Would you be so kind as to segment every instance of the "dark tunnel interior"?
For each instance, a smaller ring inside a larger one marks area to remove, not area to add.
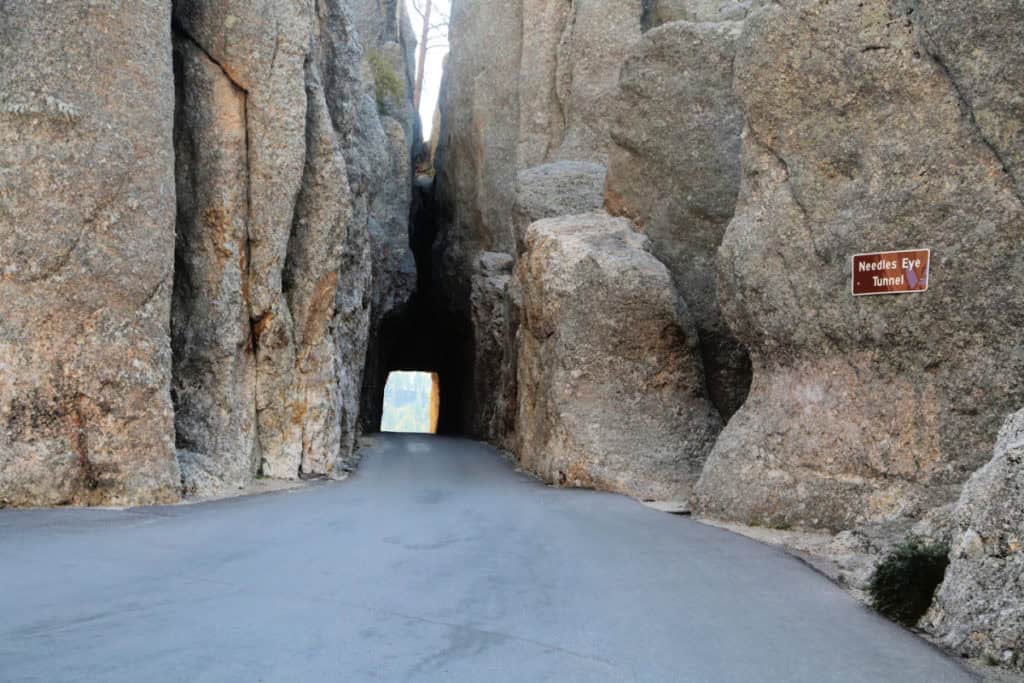
[[[384,389],[389,373],[397,370],[435,372],[439,375],[440,409],[437,434],[466,435],[472,407],[473,367],[473,333],[467,317],[449,296],[435,267],[437,240],[443,215],[434,196],[432,179],[421,175],[414,186],[410,220],[410,242],[417,268],[416,291],[407,303],[386,315],[371,339],[362,389],[361,427],[364,433],[378,432],[381,424]]]

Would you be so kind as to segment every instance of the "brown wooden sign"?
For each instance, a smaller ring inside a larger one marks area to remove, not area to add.
[[[917,293],[926,291],[928,287],[930,256],[930,249],[901,250],[900,251],[857,254],[852,257],[852,292],[854,296],[884,294]]]

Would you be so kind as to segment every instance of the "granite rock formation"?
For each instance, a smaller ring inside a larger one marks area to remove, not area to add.
[[[6,68],[0,77],[3,189],[2,236],[4,305],[0,381],[0,501],[6,504],[109,504],[169,502],[187,494],[212,494],[244,486],[257,474],[285,478],[342,474],[351,465],[365,355],[377,320],[411,293],[416,276],[407,234],[413,151],[420,135],[408,88],[413,40],[399,3],[365,7],[349,0],[286,3],[178,0],[173,3],[148,1],[114,7],[75,1],[44,9],[33,3],[9,3],[0,24]]]
[[[951,568],[924,625],[958,651],[1022,668],[1020,412],[996,436],[1004,416],[1024,404],[1024,263],[1019,249],[1024,215],[1024,9],[1020,0],[453,0],[450,56],[430,155],[436,175],[413,177],[414,161],[426,159],[411,98],[415,42],[402,0],[136,0],[131,3],[6,1],[0,19],[0,505],[162,503],[244,487],[255,477],[342,476],[356,465],[355,434],[378,428],[386,373],[395,369],[436,371],[441,392],[438,429],[489,440],[550,482],[695,503],[696,513],[751,524],[843,530],[831,543],[858,583],[870,576],[871,560],[907,531],[954,542]],[[930,289],[905,296],[851,297],[852,253],[931,248]]]
[[[517,175],[517,190],[513,216],[517,253],[525,250],[526,231],[530,224],[539,219],[597,211],[604,205],[604,188],[606,180],[606,168],[602,163],[573,161],[556,161],[522,170]]]
[[[506,370],[515,364],[515,287],[491,286],[481,264],[484,254],[515,256],[522,248],[527,225],[538,218],[600,208],[599,179],[603,179],[609,149],[611,121],[607,113],[616,98],[619,69],[630,44],[640,36],[641,0],[579,1],[526,0],[504,3],[477,3],[456,0],[451,15],[451,48],[440,106],[442,127],[435,162],[437,173],[434,191],[442,218],[435,250],[435,276],[449,314],[468,328],[474,345],[492,351],[478,354],[466,373],[470,386],[466,393],[478,400],[465,402],[461,421],[469,434],[505,446],[512,438],[514,381]],[[496,322],[506,328],[490,329]]]
[[[699,509],[707,515],[836,529],[898,518],[914,518],[954,497],[971,472],[982,465],[1003,414],[1022,402],[1024,361],[1020,338],[1024,269],[1018,249],[1024,209],[1008,157],[977,122],[970,99],[950,68],[929,53],[928,22],[899,2],[799,1],[765,7],[747,19],[736,58],[736,89],[745,114],[742,185],[737,209],[719,253],[719,296],[727,323],[752,356],[754,374],[749,399],[723,430],[698,485]],[[916,246],[932,249],[930,290],[901,296],[851,297],[850,254]],[[996,112],[1005,111],[1001,98],[978,95]],[[978,6],[971,19],[982,22],[998,15]],[[1013,48],[1000,57],[1013,63]]]
[[[742,22],[695,23],[675,20],[648,31],[631,49],[622,67],[607,178],[606,205],[611,213],[628,217],[650,238],[654,254],[668,266],[697,323],[709,391],[722,416],[728,419],[745,400],[750,380],[750,359],[728,329],[720,311],[716,287],[717,251],[734,210],[740,179],[740,135],[744,121],[733,87],[733,64]]]
[[[176,4],[176,43],[180,56],[179,113],[179,272],[174,320],[175,388],[178,441],[190,461],[214,466],[223,485],[242,485],[256,472],[279,478],[340,474],[350,468],[367,345],[386,313],[409,297],[416,277],[406,233],[411,192],[411,155],[419,130],[409,97],[411,45],[398,6],[353,8],[341,0],[304,4],[195,3],[182,0]]]
[[[686,501],[722,423],[707,398],[694,325],[664,265],[648,252],[648,241],[626,221],[600,212],[540,220],[529,227],[526,252],[515,269],[522,296],[523,320],[518,332],[518,375],[517,454],[522,465],[553,483],[615,491],[641,498]]]
[[[966,656],[979,657],[1024,671],[1024,560],[1024,410],[1008,417],[997,439],[994,457],[970,478],[953,510],[954,533],[949,565],[930,612],[923,620],[925,628],[939,637],[943,644]]]
[[[675,21],[700,22],[741,21],[753,10],[766,3],[762,0],[646,0],[643,15],[643,25],[645,30]]]
[[[130,3],[40,2],[17,0],[4,3],[0,18],[0,172],[0,505],[125,504],[177,501],[180,487],[173,437],[173,414],[169,391],[172,365],[168,331],[173,272],[175,196],[173,143],[174,94],[170,29],[170,0],[140,0]]]

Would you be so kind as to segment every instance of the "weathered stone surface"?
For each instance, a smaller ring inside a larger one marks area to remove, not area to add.
[[[521,0],[523,26],[521,56],[518,66],[519,142],[517,153],[520,169],[554,160],[605,161],[611,122],[609,109],[615,97],[619,72],[629,46],[640,36],[641,1],[635,0]]]
[[[996,441],[994,458],[971,477],[953,511],[954,534],[949,566],[932,608],[923,621],[923,626],[939,637],[945,645],[964,655],[980,657],[1024,671],[1024,411],[1018,411],[1006,421]]]
[[[121,505],[170,502],[179,496],[179,470],[174,456],[173,419],[170,396],[171,359],[168,324],[172,284],[174,232],[173,82],[169,0],[146,0],[112,4],[71,0],[59,3],[12,0],[0,12],[0,240],[0,505],[91,504]]]
[[[208,492],[216,481],[227,487],[245,486],[259,467],[255,404],[256,369],[248,303],[245,293],[248,270],[248,187],[246,95],[195,43],[179,35],[174,44],[177,76],[176,138],[177,238],[175,260],[175,284],[171,311],[176,447],[197,457],[179,453],[186,491]],[[210,481],[197,487],[193,482],[193,466],[205,462],[194,475]]]
[[[608,173],[606,204],[611,213],[631,218],[651,240],[653,252],[669,269],[697,322],[710,396],[724,418],[728,419],[745,400],[750,380],[750,360],[728,329],[719,309],[716,281],[717,251],[734,210],[740,179],[740,136],[743,118],[732,85],[735,48],[742,22],[696,23],[677,21],[648,31],[633,47],[622,68]]]
[[[558,63],[564,36],[567,43],[571,40],[570,18],[578,5],[574,2],[553,2],[549,0],[520,0],[523,26],[529,27],[521,35],[521,55],[516,66],[519,76],[519,87],[516,96],[521,108],[518,116],[517,157],[524,168],[550,160],[564,139],[566,125],[565,98],[569,84],[569,67]],[[460,53],[453,50],[451,55],[459,59]]]
[[[481,287],[479,260],[484,252],[517,254],[532,211],[551,216],[562,209],[573,213],[598,208],[590,182],[608,157],[610,119],[608,112],[616,92],[619,68],[629,44],[640,35],[641,0],[518,0],[506,3],[454,2],[451,19],[451,49],[441,100],[441,131],[436,159],[436,193],[444,214],[433,266],[453,317],[467,324],[475,341],[493,337],[491,311],[503,311],[511,304],[501,288]],[[480,399],[467,404],[466,425],[510,423],[513,418],[479,414],[504,401],[498,396],[508,385],[492,371],[513,361],[514,349],[505,346],[501,362],[492,357],[468,371],[473,385],[468,393]],[[491,291],[499,300],[484,302],[485,291]],[[526,192],[519,197],[519,180],[527,182]],[[514,339],[514,328],[497,336]]]
[[[483,3],[456,1],[451,10],[451,45],[442,95],[442,129],[436,182],[450,220],[446,240],[447,259],[456,262],[465,277],[474,253],[490,250],[512,253],[514,242],[511,226],[518,136],[518,91],[508,75],[519,71],[522,12],[519,3]]]
[[[306,3],[249,4],[226,0],[214,3],[178,2],[179,54],[188,55],[180,69],[179,150],[179,258],[182,262],[175,318],[175,383],[182,464],[229,486],[242,485],[257,471],[275,478],[340,474],[351,469],[364,362],[373,327],[371,319],[410,293],[414,275],[407,234],[413,138],[418,135],[407,92],[378,92],[374,79],[391,70],[400,84],[409,64],[397,28],[401,16],[392,2],[387,16],[359,17],[373,37],[362,42],[347,0]],[[202,65],[203,78],[196,77],[194,63]]]
[[[1020,335],[1024,270],[1018,247],[1024,210],[1011,177],[980,132],[946,70],[926,55],[916,22],[898,3],[805,0],[762,8],[747,19],[736,61],[736,87],[746,115],[741,196],[720,251],[719,293],[727,323],[751,353],[755,375],[748,400],[723,430],[698,485],[699,509],[708,515],[839,529],[903,516],[912,517],[949,500],[980,462],[998,427],[999,416],[1023,402],[1024,357]],[[850,254],[906,247],[932,248],[930,290],[923,294],[853,298],[850,294]]]
[[[350,175],[351,181],[365,204],[365,224],[369,233],[371,274],[370,313],[365,371],[360,370],[360,400],[371,419],[364,420],[364,428],[376,431],[379,427],[380,402],[386,373],[380,365],[386,362],[384,348],[392,342],[383,338],[389,330],[385,326],[388,319],[404,312],[416,288],[416,266],[410,246],[410,212],[413,177],[412,157],[420,141],[419,117],[412,107],[415,44],[403,3],[382,2],[384,23],[364,41],[367,58],[363,60],[364,80],[372,89],[373,99],[366,99],[358,115],[355,134],[358,144],[350,146],[348,158],[359,158],[358,173]],[[375,76],[401,85],[401,97],[382,96],[373,80]],[[361,27],[368,19],[357,7],[358,22]],[[376,111],[367,105],[376,101]]]
[[[364,422],[364,428],[375,432],[379,427],[379,414],[387,368],[379,367],[387,361],[385,345],[393,342],[381,338],[392,331],[385,327],[389,317],[404,314],[416,288],[417,280],[416,264],[410,246],[409,219],[412,187],[411,166],[409,148],[402,126],[393,118],[385,117],[380,142],[386,163],[379,168],[385,172],[373,188],[368,224],[372,246],[371,259],[372,266],[371,315],[368,332],[369,342],[366,360],[366,370],[362,379],[361,396],[367,416],[373,418]]]
[[[523,8],[519,2],[483,3],[458,0],[452,4],[450,24],[451,47],[440,99],[441,127],[435,161],[434,193],[440,217],[431,265],[433,295],[442,301],[434,307],[442,309],[451,326],[465,329],[471,339],[488,336],[487,321],[473,321],[472,282],[480,255],[486,252],[515,253],[513,221],[519,128],[519,91],[515,79],[508,78],[519,71]],[[487,375],[487,369],[470,367],[463,370],[464,378],[442,374],[442,424],[446,423],[446,413],[460,412],[455,421],[471,436],[484,437],[469,430],[471,426],[491,422],[478,414],[482,407],[469,398],[487,394],[499,385],[499,378]],[[457,399],[461,405],[454,405],[445,383],[468,384]],[[476,310],[490,310],[503,305],[497,300],[481,307],[478,292]],[[484,405],[497,399],[492,393]]]
[[[488,383],[477,382],[474,386],[475,422],[470,428],[473,433],[502,448],[511,448],[515,428],[514,419],[516,407],[516,362],[515,335],[520,322],[520,294],[512,276],[515,261],[512,256],[499,252],[484,252],[477,261],[471,281],[470,306],[476,332],[473,345],[473,366],[488,379]]]
[[[368,46],[381,45],[388,42],[397,42],[399,38],[401,9],[402,5],[401,0],[350,0],[349,4],[357,33],[362,41]]]
[[[1024,101],[1020,94],[1021,84],[1024,80],[1024,8],[1019,0],[988,0],[966,3],[949,0],[915,0],[909,4],[915,11],[923,36],[922,44],[944,70],[967,108],[967,114],[985,141],[1015,181],[1018,197],[1024,196]]]
[[[606,172],[604,165],[592,162],[558,161],[526,169],[517,174],[517,192],[514,216],[517,251],[521,252],[525,247],[526,230],[531,223],[544,218],[598,211],[603,207]]]
[[[754,9],[764,4],[766,0],[646,0],[643,21],[645,30],[676,21],[701,22],[742,21]]]
[[[346,173],[346,165],[330,115],[317,67],[316,63],[307,66],[306,90],[308,95],[305,168],[296,206],[282,283],[294,326],[295,362],[288,396],[291,418],[289,443],[301,445],[301,461],[284,470],[264,467],[264,473],[281,478],[293,478],[297,475],[327,475],[336,473],[336,461],[341,455],[341,427],[336,346],[337,294],[343,247],[352,216]]]
[[[255,405],[263,473],[276,477],[296,477],[302,458],[299,407],[291,393],[296,360],[295,327],[282,282],[295,208],[304,175],[307,101],[304,65],[309,52],[311,17],[306,6],[297,3],[199,2],[184,0],[175,4],[175,17],[185,40],[190,40],[220,65],[224,73],[246,94],[248,276],[245,285],[248,313],[252,326],[256,370]],[[190,376],[181,381],[195,382]]]
[[[629,222],[601,212],[536,221],[528,230],[527,251],[516,266],[516,276],[522,291],[523,320],[518,333],[518,378],[517,455],[524,467],[553,483],[621,492],[641,498],[686,499],[720,428],[720,418],[706,397],[695,329],[664,265],[647,252],[647,239],[633,230]]]
[[[410,246],[409,227],[409,215],[413,180],[410,156],[410,144],[400,123],[391,117],[384,117],[384,145],[380,167],[384,171],[381,186],[374,189],[368,224],[373,248],[374,292],[373,317],[375,329],[383,317],[397,308],[407,304],[416,287],[416,266]]]
[[[377,22],[360,10],[356,19],[347,2],[334,0],[326,5],[330,13],[321,25],[329,29],[321,33],[323,60],[332,67],[325,71],[325,92],[334,125],[338,131],[345,159],[353,213],[342,252],[342,259],[336,296],[337,314],[335,333],[339,406],[341,420],[340,455],[337,465],[340,470],[351,471],[359,461],[354,447],[359,428],[360,400],[370,338],[371,316],[374,309],[374,249],[369,236],[370,207],[374,193],[384,182],[382,174],[387,162],[382,160],[388,144],[380,121],[381,109],[396,106],[390,99],[382,98],[379,106],[373,72],[359,41],[365,40],[368,49],[375,49],[386,36],[373,33],[365,39],[353,35],[355,22],[361,27]],[[390,30],[391,22],[383,19],[379,25],[382,30]],[[368,6],[364,3],[353,6],[355,10]],[[386,10],[386,0],[380,6]]]

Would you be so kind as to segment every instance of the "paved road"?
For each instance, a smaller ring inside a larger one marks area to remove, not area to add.
[[[116,511],[102,510],[0,511],[0,681],[519,681],[971,681],[959,666],[922,641],[864,609],[833,585],[781,551],[687,519],[653,511],[625,497],[549,488],[513,471],[495,452],[475,442],[420,436],[381,436],[353,479],[305,489],[196,505]]]

